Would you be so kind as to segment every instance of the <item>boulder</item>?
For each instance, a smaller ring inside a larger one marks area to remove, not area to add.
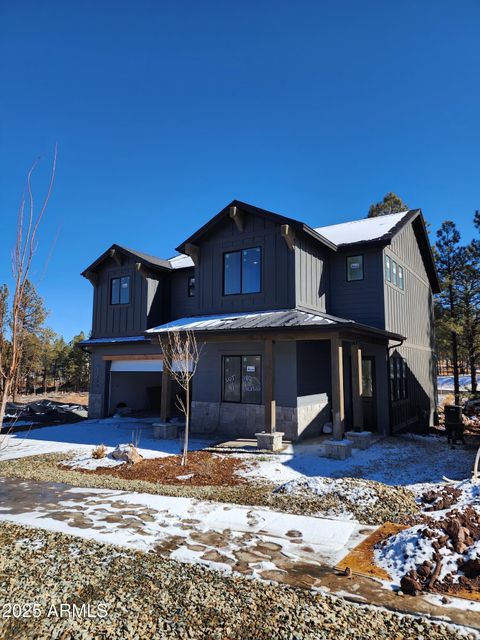
[[[415,596],[422,591],[422,586],[419,581],[407,575],[401,579],[400,586],[403,593],[410,595]]]
[[[135,464],[143,460],[143,456],[141,455],[133,444],[119,444],[111,454],[113,459],[123,461],[129,464]]]

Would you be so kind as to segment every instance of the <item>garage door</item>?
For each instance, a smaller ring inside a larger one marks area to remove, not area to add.
[[[159,359],[154,359],[150,360],[116,360],[111,363],[111,372],[148,372],[163,371],[163,361]]]

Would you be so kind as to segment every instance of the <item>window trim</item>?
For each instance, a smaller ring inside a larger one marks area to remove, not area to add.
[[[130,274],[125,274],[127,275],[113,276],[110,277],[109,286],[109,306],[113,306],[115,307],[122,306],[126,306],[131,304],[132,299],[131,288],[132,282],[132,278]],[[121,286],[121,280],[124,278],[128,278],[128,302],[120,302],[120,296],[119,298],[119,302],[112,302],[112,298],[113,282],[115,280],[120,280],[120,288]]]
[[[247,354],[249,353],[238,354],[222,354],[221,359],[221,402],[231,404],[240,404],[245,405],[252,404],[257,406],[263,404],[263,358],[261,354],[255,353]],[[243,380],[242,369],[243,363],[241,359],[245,357],[258,357],[260,361],[260,381],[261,385],[260,394],[260,398],[258,403],[248,402],[242,402],[243,392]],[[240,401],[232,400],[225,400],[224,394],[225,382],[225,358],[239,358],[240,362]]]
[[[189,275],[187,278],[187,297],[189,298],[193,298],[195,297],[195,293],[196,277],[195,275]],[[192,279],[193,281],[193,286],[192,283]]]
[[[365,267],[364,254],[353,254],[345,256],[346,281],[350,283],[361,282],[365,280]],[[349,279],[349,273],[348,262],[349,258],[361,258],[362,268],[362,278],[354,279],[353,280]]]
[[[263,293],[263,248],[260,244],[254,246],[246,247],[239,249],[230,250],[222,252],[222,296],[227,297],[235,296],[256,295]],[[242,290],[243,283],[243,269],[242,252],[247,251],[252,249],[258,249],[260,253],[260,288],[258,291],[245,293],[241,291],[238,293],[225,293],[225,256],[228,254],[240,253],[240,287]]]

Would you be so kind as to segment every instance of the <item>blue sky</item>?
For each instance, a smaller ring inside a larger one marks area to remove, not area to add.
[[[17,207],[27,169],[38,155],[44,157],[34,183],[38,199],[45,188],[54,142],[59,144],[57,181],[43,227],[33,276],[50,310],[49,325],[68,339],[91,326],[91,285],[78,274],[114,241],[162,257],[172,256],[174,247],[235,197],[319,226],[366,215],[369,205],[394,190],[412,207],[421,207],[433,230],[447,217],[456,221],[466,242],[473,234],[472,213],[480,207],[480,135],[478,109],[480,102],[478,27],[480,20],[480,2],[431,0],[392,2],[378,1],[187,1],[169,2],[144,0],[81,2],[0,0],[0,283],[10,278],[9,256],[14,237]]]

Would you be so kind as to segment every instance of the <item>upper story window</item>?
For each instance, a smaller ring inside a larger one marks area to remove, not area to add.
[[[403,291],[405,287],[404,268],[391,258],[385,254],[385,276],[386,282],[389,282]]]
[[[255,247],[253,248],[224,253],[223,272],[223,295],[259,293],[261,290],[261,247]]]
[[[399,264],[398,267],[398,285],[401,290],[404,290],[404,274],[403,269]]]
[[[391,282],[391,260],[389,256],[385,255],[385,274],[386,280],[387,282]]]
[[[346,260],[347,277],[347,281],[358,281],[364,279],[364,274],[363,255],[358,255],[356,256],[348,256]]]
[[[194,297],[195,295],[195,276],[189,276],[188,279],[187,287],[188,297]]]
[[[130,276],[122,276],[124,277],[113,278],[111,279],[110,292],[110,304],[115,305],[124,304],[128,304],[130,301]]]

